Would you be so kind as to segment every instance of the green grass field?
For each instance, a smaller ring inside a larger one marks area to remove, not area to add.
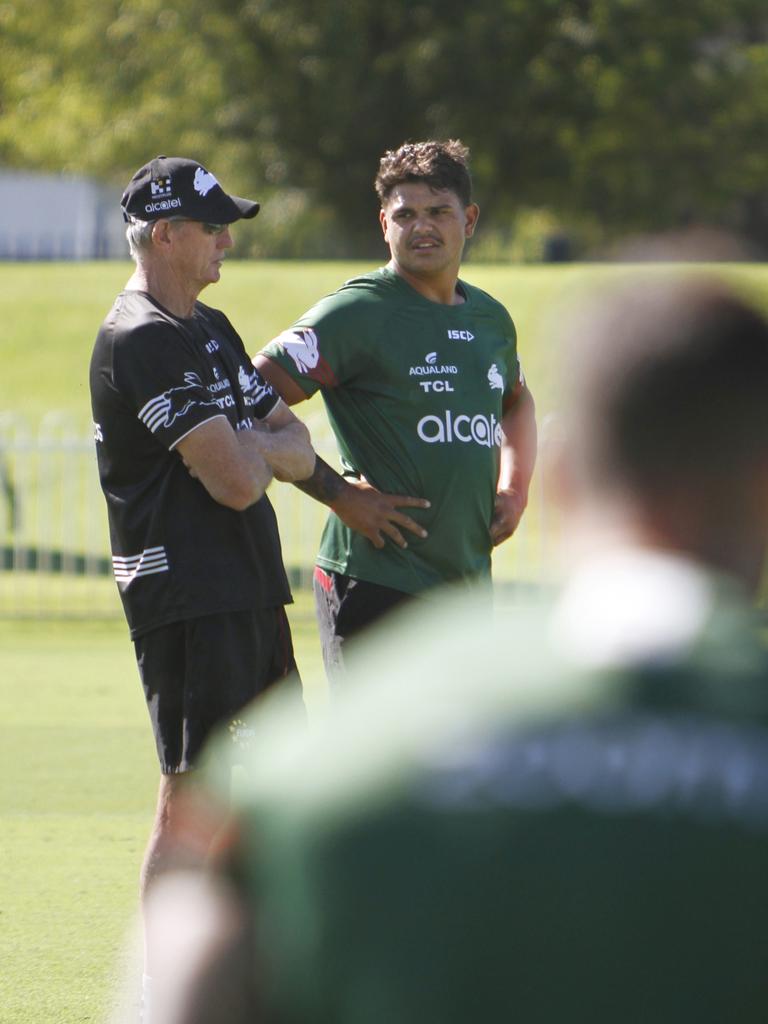
[[[0,377],[0,412],[10,410],[24,414],[34,421],[52,409],[63,409],[84,425],[90,422],[87,374],[93,341],[99,324],[132,271],[128,261],[76,264],[4,264],[0,298],[2,373]],[[355,274],[371,269],[371,264],[232,261],[224,266],[222,280],[203,294],[204,300],[225,310],[252,353],[257,351],[321,296]],[[518,329],[519,345],[527,377],[541,409],[547,409],[552,399],[553,365],[556,355],[543,332],[546,317],[560,295],[622,274],[635,274],[638,268],[605,264],[516,267],[468,263],[462,276],[499,298],[509,308]],[[761,265],[725,265],[711,269],[737,283],[768,310],[768,267]]]
[[[0,411],[16,410],[34,421],[52,409],[62,409],[82,424],[90,423],[87,374],[90,355],[97,328],[132,269],[129,262],[73,264],[4,264],[0,303],[0,316],[4,325],[2,349],[4,363],[0,383]],[[370,269],[370,265],[340,263],[232,262],[224,266],[222,280],[203,294],[204,300],[225,310],[242,336],[249,351],[256,352],[320,297],[357,273]],[[596,270],[574,267],[558,271],[548,268],[469,267],[465,277],[501,298],[514,313],[527,373],[540,395],[550,374],[545,351],[532,345],[540,311],[546,310],[562,287],[595,277]],[[603,268],[602,273],[615,273],[617,268]]]
[[[0,865],[0,1020],[5,1024],[104,1022],[119,986],[124,947],[136,916],[138,871],[153,812],[158,773],[153,741],[131,646],[123,623],[51,622],[0,624],[0,716],[4,733],[0,749],[0,833],[3,838]],[[291,614],[297,658],[307,684],[309,710],[324,700],[321,663],[309,595],[302,592]]]
[[[135,914],[138,870],[154,804],[158,767],[127,630],[119,617],[96,620],[119,612],[112,582],[104,579],[93,589],[84,581],[22,576],[0,571],[0,715],[4,733],[0,749],[0,828],[3,837],[0,867],[0,1020],[4,1024],[102,1022],[115,992],[121,949]],[[131,271],[129,263],[4,265],[0,301],[2,371],[0,375],[0,412],[26,417],[33,426],[50,410],[62,410],[85,431],[90,420],[87,381],[88,360],[97,326]],[[365,266],[346,264],[232,263],[224,267],[223,281],[204,297],[227,312],[254,352],[316,299]],[[510,308],[518,327],[523,364],[541,412],[551,409],[556,352],[547,342],[545,319],[563,291],[590,285],[605,277],[637,272],[628,266],[509,267],[468,265],[463,276],[499,297]],[[292,614],[298,662],[307,681],[310,707],[324,700],[318,645],[308,594],[300,592]],[[768,266],[714,267],[768,309]],[[71,621],[11,621],[12,617],[39,606],[40,591],[63,586],[59,607],[79,617]],[[288,561],[291,557],[292,523],[282,525]]]

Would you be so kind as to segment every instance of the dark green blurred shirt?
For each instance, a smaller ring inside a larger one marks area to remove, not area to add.
[[[275,1021],[327,1024],[441,1024],[494,1021],[660,1024],[764,1021],[768,991],[768,664],[750,611],[733,589],[681,562],[638,558],[570,589],[554,609],[498,610],[495,618],[463,602],[440,606],[425,618],[395,622],[357,652],[360,685],[350,688],[326,719],[305,732],[282,720],[280,707],[254,714],[254,745],[236,797],[244,832],[236,858],[242,891],[255,916],[264,999]],[[208,776],[223,788],[228,776]]]

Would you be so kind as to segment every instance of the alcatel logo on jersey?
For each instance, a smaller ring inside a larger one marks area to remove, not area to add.
[[[482,414],[471,416],[464,414],[454,415],[451,410],[446,410],[443,416],[429,415],[422,418],[417,425],[417,432],[420,439],[429,444],[448,444],[458,441],[464,443],[474,443],[489,448],[495,446],[500,447],[502,442],[502,431],[501,426],[493,414],[489,416]]]
[[[447,334],[449,339],[453,340],[470,341],[474,340],[475,336],[470,331],[466,330],[448,329]]]
[[[104,438],[102,429],[100,424],[96,422],[93,423],[94,431],[94,441],[98,443],[99,442],[103,442]]]

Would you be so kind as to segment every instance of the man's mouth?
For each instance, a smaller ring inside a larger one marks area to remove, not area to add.
[[[429,249],[438,247],[440,243],[435,239],[418,239],[411,243],[410,247],[413,249]]]

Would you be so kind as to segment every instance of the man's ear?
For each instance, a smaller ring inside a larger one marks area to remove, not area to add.
[[[480,212],[478,204],[473,203],[465,208],[465,216],[466,220],[465,227],[465,238],[471,238],[474,233],[479,217]]]
[[[379,219],[385,241],[389,242],[388,241],[388,222],[386,213],[384,209],[382,208],[379,213]]]
[[[164,249],[171,243],[171,225],[169,220],[160,218],[155,222],[152,231],[152,243]]]

